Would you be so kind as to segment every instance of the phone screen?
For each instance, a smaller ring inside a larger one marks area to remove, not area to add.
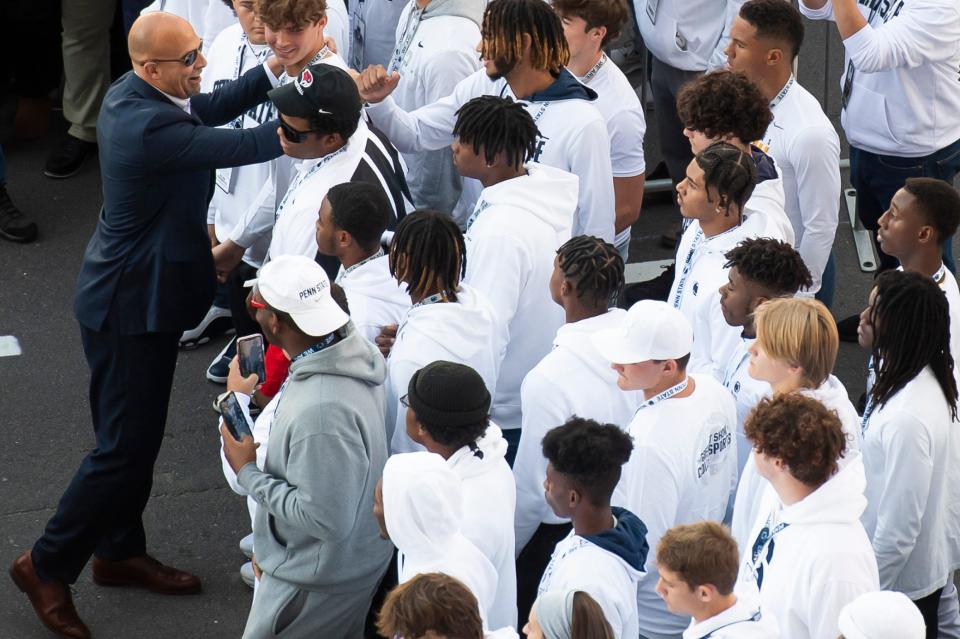
[[[225,424],[231,435],[235,440],[240,441],[243,436],[253,436],[242,408],[234,393],[230,392],[221,400],[220,405],[221,414]]]
[[[266,381],[266,377],[264,353],[264,344],[263,337],[258,334],[247,336],[237,339],[237,350],[240,372],[243,377],[247,377],[251,374],[256,374],[258,379],[258,383],[262,383]]]

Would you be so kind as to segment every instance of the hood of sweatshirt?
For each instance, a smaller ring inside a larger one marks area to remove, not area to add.
[[[519,98],[524,101],[533,102],[543,102],[576,99],[592,101],[596,100],[598,95],[595,91],[582,83],[564,67],[560,72],[554,82],[544,90]]]
[[[647,529],[644,523],[633,513],[623,508],[613,507],[612,511],[617,525],[596,535],[583,536],[590,542],[619,557],[632,568],[639,572],[643,572],[649,549],[646,539]]]
[[[797,503],[784,507],[782,513],[782,520],[792,525],[817,524],[846,524],[858,522],[867,505],[867,501],[864,492],[866,485],[865,473],[861,453],[852,450],[845,464],[840,467],[836,474],[812,493]]]
[[[443,549],[451,547],[460,533],[462,518],[462,493],[460,479],[440,455],[427,452],[415,452],[390,456],[384,467],[382,481],[383,509],[387,531],[394,544],[410,560],[419,562],[443,553]]]
[[[841,421],[848,445],[847,450],[843,457],[842,465],[848,463],[852,451],[860,448],[861,435],[860,431],[859,416],[851,402],[845,388],[840,380],[833,375],[829,375],[826,381],[819,387],[815,389],[803,389],[799,392],[806,396],[817,400],[826,407],[836,412]]]
[[[617,375],[610,366],[610,362],[603,357],[595,347],[591,336],[601,331],[621,328],[627,311],[617,308],[613,308],[601,315],[566,324],[560,327],[554,340],[554,347],[562,348],[574,355],[580,365],[592,374],[601,378],[609,378],[615,382]]]
[[[421,20],[425,20],[436,17],[445,16],[461,17],[473,21],[478,27],[482,26],[482,21],[483,15],[486,5],[486,0],[431,0],[425,9]]]
[[[441,358],[453,361],[470,361],[475,358],[478,352],[490,349],[489,341],[496,332],[495,327],[496,318],[490,302],[476,290],[462,283],[457,293],[458,303],[439,303],[411,308],[405,321],[398,332],[398,339],[403,341],[422,340],[433,342],[451,355]]]
[[[481,195],[481,201],[489,207],[497,206],[508,207],[524,210],[552,228],[562,242],[570,237],[573,219],[577,204],[579,188],[579,178],[575,175],[559,169],[531,162],[525,166],[528,174],[504,181],[484,189]]]
[[[374,385],[383,384],[386,376],[386,365],[384,359],[374,345],[362,337],[355,329],[351,320],[347,325],[347,335],[337,343],[316,353],[311,354],[291,364],[288,375],[292,381],[303,380],[317,374],[334,375],[353,378]]]
[[[401,286],[389,272],[389,258],[387,254],[369,261],[346,274],[342,268],[341,284],[344,288],[361,295],[392,304],[410,306],[410,297],[405,291],[405,286]]]
[[[757,182],[758,184],[764,181],[779,178],[774,159],[757,147],[753,145],[750,146],[751,153],[756,165],[757,171]]]
[[[495,424],[490,422],[483,436],[476,440],[475,447],[465,446],[454,453],[447,461],[448,465],[453,468],[459,477],[463,479],[474,477],[484,474],[495,464],[505,458],[508,446],[507,441],[503,438],[501,429]]]

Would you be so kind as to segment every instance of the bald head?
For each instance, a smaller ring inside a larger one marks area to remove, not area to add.
[[[172,59],[181,57],[187,52],[197,47],[199,39],[189,22],[174,14],[165,12],[151,12],[138,17],[131,27],[128,37],[128,48],[131,60],[136,65],[142,65],[145,61],[153,59]]]

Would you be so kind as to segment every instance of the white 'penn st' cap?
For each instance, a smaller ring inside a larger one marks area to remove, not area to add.
[[[690,353],[693,340],[693,331],[690,323],[682,313],[665,302],[650,300],[641,300],[633,305],[628,311],[620,327],[601,331],[592,336],[593,343],[603,357],[615,364],[629,364],[653,360],[679,359]]]
[[[349,317],[333,299],[327,274],[315,261],[301,255],[283,255],[271,260],[261,268],[256,279],[245,282],[246,286],[256,285],[260,295],[272,308],[289,314],[299,328],[306,334],[317,337],[326,335],[342,327],[349,321]]]

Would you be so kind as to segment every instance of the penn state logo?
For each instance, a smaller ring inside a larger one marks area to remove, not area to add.
[[[698,293],[699,286],[698,282],[694,282],[693,286],[692,287],[692,293],[695,297]]]
[[[739,381],[734,384],[734,394],[738,393],[741,387],[741,383]]]

